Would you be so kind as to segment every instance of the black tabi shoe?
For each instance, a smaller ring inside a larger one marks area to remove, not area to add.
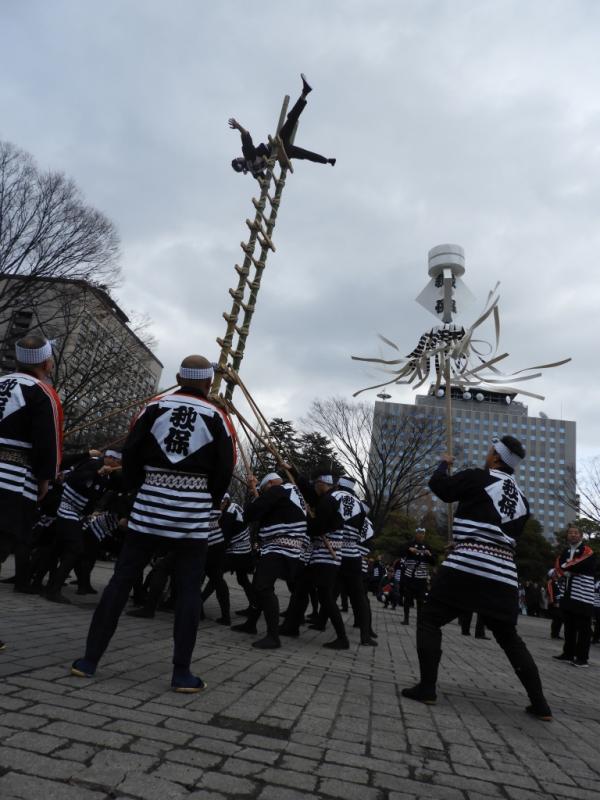
[[[410,624],[408,620],[403,620],[401,624],[407,626]]]
[[[128,612],[127,613],[128,616],[139,618],[146,618],[151,619],[155,617],[155,612],[151,610],[142,607]]]
[[[337,158],[329,158],[328,160],[327,158],[327,163],[329,163],[332,167],[335,166]]]
[[[375,632],[371,629],[369,632],[369,636],[374,639],[377,639],[378,637],[377,633]]]
[[[72,604],[70,599],[64,596],[59,592],[47,592],[45,595],[45,599],[51,602],[61,604]]]
[[[583,668],[587,668],[590,666],[589,665],[588,661],[583,661],[578,659],[574,659],[571,663],[572,667]]]
[[[188,671],[187,674],[180,674],[179,670],[174,670],[171,685],[172,690],[178,693],[198,693],[205,690],[207,688],[207,684],[200,678]]]
[[[216,623],[221,625],[230,626],[231,624],[231,620],[229,616],[224,616],[217,618],[215,621]]]
[[[417,683],[414,687],[402,689],[401,694],[405,698],[417,701],[431,706],[437,702],[437,697],[435,691],[429,691],[422,689],[421,685]]]
[[[97,665],[90,661],[84,658],[74,661],[70,669],[70,674],[77,677],[89,678],[94,677]]]
[[[367,646],[376,647],[378,646],[378,642],[373,639],[369,638],[367,639],[361,639],[360,644],[362,646]]]
[[[302,72],[301,74],[301,79],[303,84],[303,88],[302,93],[305,96],[309,94],[312,90],[312,88],[309,84],[304,74]]]
[[[475,639],[486,640],[490,640],[491,637],[489,637],[485,635],[475,635],[474,637]]]
[[[538,704],[534,704],[527,706],[525,710],[527,714],[540,720],[549,722],[553,719],[551,710],[546,702]]]
[[[5,650],[7,646],[5,642],[1,641],[0,642],[0,651]]]
[[[350,648],[349,642],[347,638],[338,638],[330,642],[323,644],[323,647],[334,650],[346,650]]]
[[[567,662],[571,663],[574,659],[572,657],[568,656],[563,653],[563,654],[552,656],[553,659],[559,661]]]
[[[256,634],[257,632],[256,626],[250,624],[247,622],[240,624],[231,626],[230,629],[232,631],[251,634]]]
[[[277,649],[281,647],[281,643],[279,639],[268,635],[261,639],[252,643],[252,647],[259,649]]]

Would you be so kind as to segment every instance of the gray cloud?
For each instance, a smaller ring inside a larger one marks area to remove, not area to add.
[[[4,8],[0,53],[0,135],[31,151],[43,166],[62,169],[75,178],[89,200],[117,222],[123,243],[121,304],[151,314],[168,383],[181,355],[189,351],[216,352],[215,337],[223,333],[225,311],[256,184],[229,169],[240,142],[225,122],[234,114],[261,139],[273,128],[284,93],[297,94],[301,69],[314,83],[297,142],[339,159],[335,169],[302,163],[288,182],[275,235],[277,250],[266,271],[242,373],[268,413],[300,418],[315,395],[348,394],[371,380],[365,369],[349,360],[350,353],[377,354],[379,330],[409,350],[433,320],[413,301],[426,282],[426,250],[446,240],[464,245],[467,256],[466,281],[478,300],[473,315],[496,280],[502,280],[502,343],[516,368],[572,354],[574,363],[537,381],[533,390],[548,395],[545,403],[530,401],[531,410],[578,419],[580,453],[600,450],[599,392],[593,326],[600,294],[595,267],[599,245],[600,104],[598,100],[600,8],[593,2],[345,2],[279,4],[163,2],[45,3],[32,1]],[[394,399],[408,399],[411,389],[394,389]]]

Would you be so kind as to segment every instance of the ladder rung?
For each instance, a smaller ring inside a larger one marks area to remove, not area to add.
[[[245,313],[249,313],[247,312],[253,313],[255,309],[255,304],[246,304],[242,302],[240,304]]]
[[[223,312],[222,317],[229,323],[233,321],[237,321],[237,315],[229,314],[227,312]]]
[[[236,272],[241,276],[245,277],[247,276],[249,272],[249,268],[240,267],[240,266],[236,264],[235,267]]]
[[[265,249],[270,248],[274,253],[276,249],[272,241],[261,232],[257,237],[262,248]]]
[[[237,301],[241,300],[243,296],[243,289],[238,289],[234,290],[230,288],[229,291],[230,296]]]

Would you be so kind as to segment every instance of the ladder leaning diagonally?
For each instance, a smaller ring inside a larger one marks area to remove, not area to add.
[[[230,401],[235,384],[223,376],[227,366],[237,373],[241,364],[263,274],[269,251],[275,251],[272,236],[288,171],[293,171],[279,137],[279,132],[285,120],[290,98],[286,95],[281,111],[275,139],[268,137],[273,149],[264,171],[264,177],[258,181],[261,189],[259,197],[251,199],[256,213],[253,221],[247,219],[246,223],[250,232],[247,242],[242,242],[241,246],[244,256],[241,266],[235,265],[239,283],[235,289],[228,289],[232,299],[231,312],[222,314],[227,323],[225,337],[216,339],[220,349],[218,367],[210,394],[218,395],[222,380],[226,382],[225,396]]]

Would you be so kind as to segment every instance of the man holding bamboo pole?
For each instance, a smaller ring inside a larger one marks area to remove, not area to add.
[[[193,355],[184,359],[177,376],[179,389],[159,396],[149,403],[136,419],[123,449],[123,478],[125,485],[137,492],[129,519],[129,530],[113,575],[94,614],[88,635],[85,656],[72,664],[71,673],[81,677],[92,677],[115,631],[134,581],[160,546],[170,548],[174,555],[174,578],[177,594],[175,614],[173,669],[171,686],[175,692],[198,692],[205,688],[204,681],[191,673],[190,667],[201,609],[201,580],[204,572],[208,538],[212,523],[220,514],[220,505],[232,476],[235,459],[234,435],[230,419],[207,398],[214,374],[211,363],[203,356]]]
[[[254,601],[245,623],[233,626],[231,630],[244,633],[257,634],[256,624],[261,614],[264,614],[267,627],[267,636],[253,643],[253,647],[261,649],[275,649],[281,646],[279,635],[279,605],[275,590],[275,584],[278,579],[294,582],[302,563],[302,556],[308,547],[307,526],[307,510],[305,501],[295,484],[284,481],[277,472],[266,474],[258,485],[255,476],[248,476],[248,486],[252,498],[244,510],[244,521],[249,524],[257,522],[260,551],[260,556],[253,579],[252,590]]]

